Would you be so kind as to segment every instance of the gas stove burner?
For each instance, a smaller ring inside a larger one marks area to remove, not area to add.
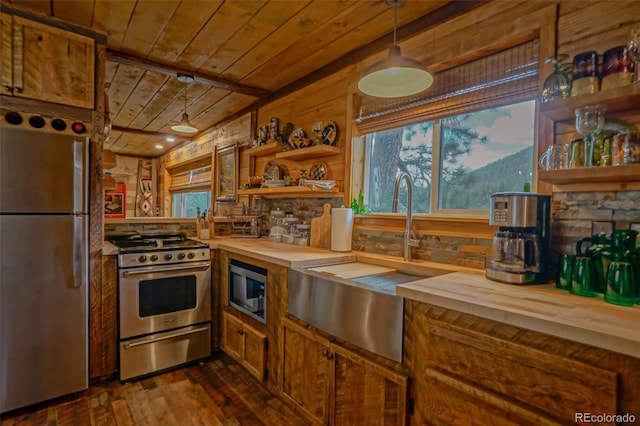
[[[208,245],[197,241],[188,239],[185,234],[168,234],[149,234],[127,235],[113,236],[108,240],[113,244],[120,248],[120,253],[136,253],[158,251],[166,251],[186,249],[208,248]]]

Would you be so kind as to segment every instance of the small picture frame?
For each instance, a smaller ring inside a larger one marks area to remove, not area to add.
[[[607,235],[612,234],[615,229],[615,225],[613,221],[592,221],[592,235],[597,235],[603,233]]]
[[[126,218],[126,184],[122,183],[118,183],[115,190],[104,190],[104,218]]]

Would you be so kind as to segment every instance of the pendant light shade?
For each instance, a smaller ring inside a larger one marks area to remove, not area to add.
[[[424,91],[433,84],[433,76],[428,70],[426,65],[416,60],[402,56],[400,48],[396,43],[396,23],[397,7],[405,1],[402,0],[387,0],[387,4],[394,6],[394,44],[389,50],[389,57],[374,64],[366,69],[358,83],[359,90],[367,95],[386,98],[401,97],[415,94]]]
[[[195,133],[199,130],[189,122],[187,111],[187,87],[189,83],[194,81],[193,77],[183,74],[178,74],[178,80],[185,83],[184,94],[184,99],[185,105],[181,120],[179,124],[171,127],[173,130],[184,133]]]

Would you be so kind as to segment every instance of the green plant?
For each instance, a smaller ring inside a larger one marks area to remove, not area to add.
[[[351,207],[354,212],[354,214],[369,214],[370,212],[369,208],[367,206],[364,202],[364,196],[362,188],[359,193],[358,198],[354,198],[351,204]]]

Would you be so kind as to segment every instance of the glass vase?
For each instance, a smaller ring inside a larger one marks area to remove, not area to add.
[[[568,74],[563,68],[562,62],[570,57],[566,54],[559,54],[556,56],[550,57],[545,60],[546,64],[553,63],[553,71],[544,81],[541,99],[543,103],[558,99],[566,98],[570,96],[571,88],[571,83]]]

